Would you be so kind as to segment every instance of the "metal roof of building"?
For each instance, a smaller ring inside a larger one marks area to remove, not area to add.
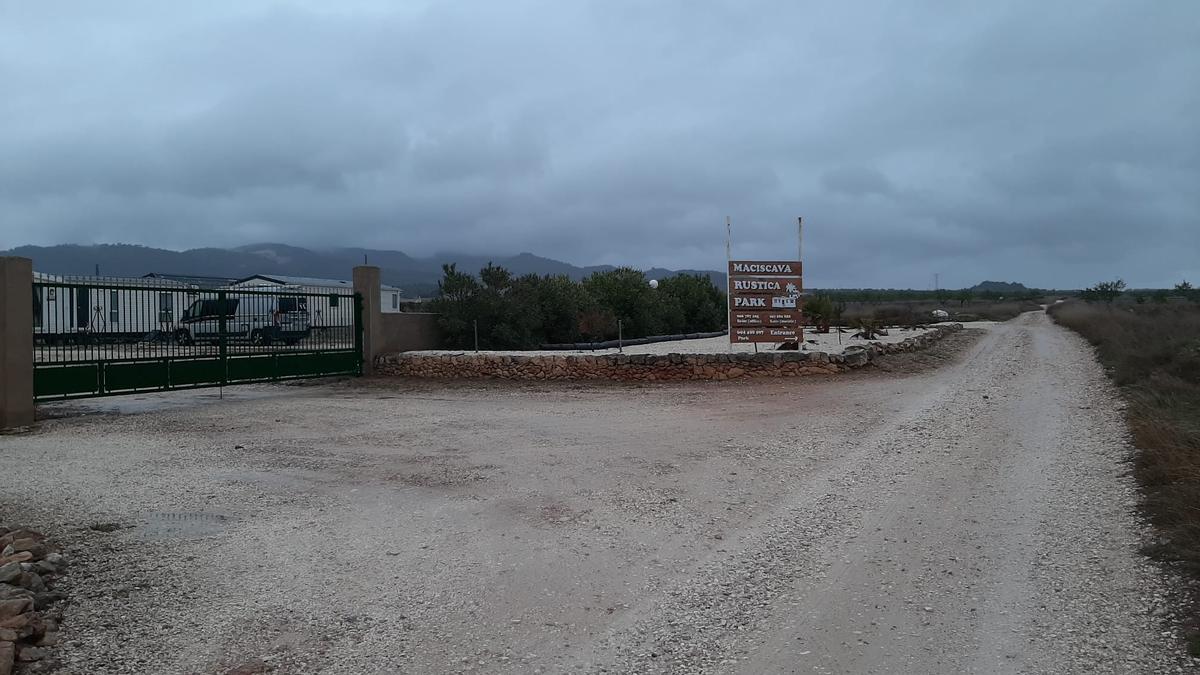
[[[259,280],[282,284],[312,286],[343,287],[352,287],[352,282],[344,280],[297,276],[257,274],[237,280],[231,283],[242,284],[255,280]]]
[[[34,282],[69,285],[92,286],[114,286],[147,288],[182,289],[195,288],[198,286],[177,279],[160,277],[126,277],[83,275],[68,275],[52,274],[34,271],[33,278]]]
[[[142,278],[151,279],[161,279],[174,281],[207,289],[215,289],[229,284],[236,281],[232,278],[196,275],[182,275],[158,273],[144,274]]]
[[[282,275],[269,275],[257,274],[249,277],[230,282],[234,284],[243,284],[255,280],[259,280],[287,285],[347,288],[353,288],[353,282],[344,280]],[[398,287],[382,284],[381,289],[389,291],[402,291]]]

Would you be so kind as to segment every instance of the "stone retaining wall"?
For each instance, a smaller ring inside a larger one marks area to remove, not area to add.
[[[694,354],[671,354],[543,355],[515,356],[480,353],[446,354],[398,353],[382,355],[376,359],[376,374],[396,376],[445,379],[582,380],[648,381],[723,380],[750,377],[782,377],[829,374],[864,366],[880,355],[920,350],[962,327],[960,323],[934,328],[923,334],[893,344],[873,343],[848,347],[843,354],[800,351],[776,351],[756,353]]]
[[[31,662],[41,660],[46,654],[46,649],[58,642],[58,626],[63,612],[50,606],[63,599],[62,593],[47,587],[53,584],[65,565],[65,558],[36,531],[18,527],[12,530],[0,524],[0,675],[9,675],[15,671],[14,662]],[[47,672],[30,668],[21,672]]]

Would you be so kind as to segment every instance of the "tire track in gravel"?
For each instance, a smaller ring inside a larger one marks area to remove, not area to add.
[[[1161,572],[1137,553],[1140,525],[1133,511],[1137,497],[1124,463],[1128,453],[1116,399],[1085,344],[1036,313],[994,328],[959,364],[901,383],[907,402],[884,422],[854,438],[827,431],[797,440],[797,453],[833,452],[842,458],[798,482],[787,499],[739,539],[743,548],[724,558],[712,558],[662,596],[648,597],[626,621],[577,657],[580,670],[626,672],[1173,672],[1186,667],[1160,616],[1167,586]]]

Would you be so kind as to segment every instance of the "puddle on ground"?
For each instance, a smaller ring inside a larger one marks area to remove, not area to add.
[[[133,530],[136,534],[149,539],[163,539],[196,538],[215,535],[222,531],[229,523],[233,522],[233,518],[227,514],[211,512],[151,512],[141,515],[144,524]]]

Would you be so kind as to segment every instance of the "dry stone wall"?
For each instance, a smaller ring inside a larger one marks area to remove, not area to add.
[[[962,327],[960,323],[934,328],[923,334],[892,344],[876,343],[849,347],[841,354],[800,351],[776,351],[756,353],[694,354],[671,354],[541,355],[518,356],[481,353],[444,354],[400,353],[382,355],[376,359],[376,373],[382,375],[443,379],[576,380],[647,381],[722,380],[757,377],[786,377],[830,374],[862,367],[881,355],[920,350]]]
[[[37,532],[24,528],[10,529],[0,524],[0,675],[8,675],[15,671],[15,663],[39,661],[46,655],[46,649],[58,642],[58,623],[63,616],[60,610],[51,609],[51,605],[62,599],[62,595],[48,587],[60,573],[66,559]]]

